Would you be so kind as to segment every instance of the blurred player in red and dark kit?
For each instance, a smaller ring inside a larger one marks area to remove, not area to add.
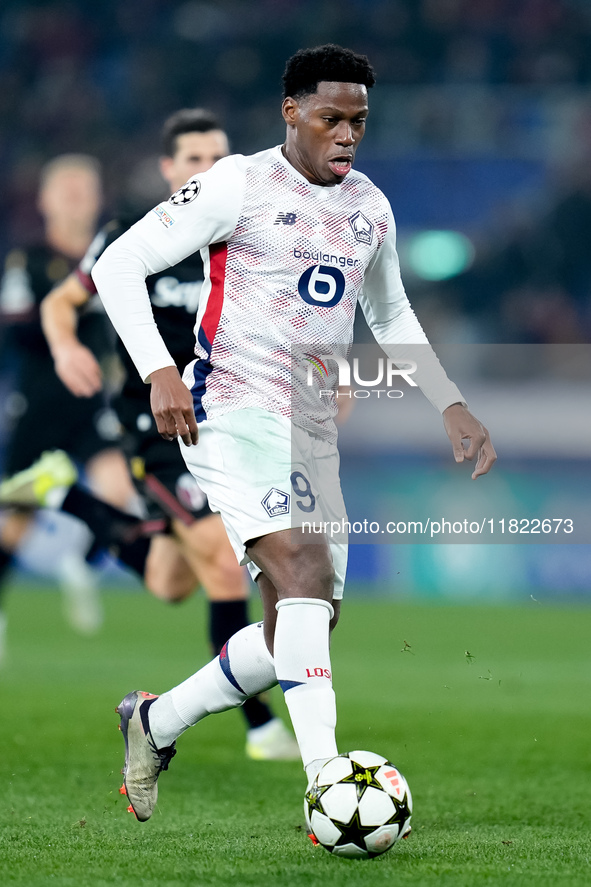
[[[78,263],[92,242],[102,205],[100,166],[94,157],[68,153],[48,162],[41,171],[38,205],[44,224],[44,240],[25,248],[15,249],[6,257],[4,274],[0,284],[0,328],[3,348],[7,350],[16,369],[15,389],[10,399],[9,434],[6,450],[5,471],[9,476],[26,468],[44,451],[58,447],[67,449],[73,460],[84,467],[89,485],[104,499],[126,510],[135,495],[124,459],[117,445],[105,395],[98,392],[89,399],[81,400],[68,391],[54,371],[52,358],[40,324],[40,302]],[[89,631],[97,627],[100,616],[93,583],[88,580],[83,551],[72,550],[65,555],[58,566],[58,575],[69,593],[70,617],[77,628]],[[5,512],[0,528],[0,585],[4,584],[14,553],[25,538],[32,524],[33,509],[22,502],[22,507]],[[94,302],[80,316],[80,336],[99,361],[112,351],[111,332],[99,302]],[[89,539],[80,538],[85,550]],[[90,495],[80,490],[80,497]]]
[[[148,506],[148,517],[155,521],[167,519],[166,532],[154,533],[146,546],[141,572],[146,585],[156,596],[169,601],[182,601],[202,585],[209,600],[209,634],[214,653],[218,654],[229,637],[248,624],[247,600],[248,588],[246,572],[239,566],[219,515],[211,512],[206,497],[186,467],[178,449],[169,446],[159,434],[150,410],[149,387],[140,379],[127,352],[119,340],[118,350],[124,369],[124,384],[113,404],[124,431],[123,442],[136,482]],[[90,273],[98,256],[141,216],[136,210],[120,216],[100,230],[77,269],[43,301],[41,310],[44,330],[60,381],[79,402],[87,403],[102,395],[103,376],[98,359],[81,336],[81,321],[97,294]],[[203,263],[198,251],[164,273],[151,276],[148,281],[151,309],[178,367],[184,367],[194,356],[193,326],[204,278]],[[176,191],[193,175],[206,171],[229,152],[227,137],[215,115],[203,109],[183,109],[164,122],[160,170],[171,191]],[[248,725],[246,752],[250,757],[261,760],[298,758],[297,742],[262,698],[255,697],[246,701],[242,709]],[[45,490],[52,485],[52,457],[63,461],[63,454],[53,454],[21,476],[28,490],[32,473],[43,473]],[[18,476],[9,481],[13,493],[22,481]],[[89,512],[96,511],[96,503],[87,502]]]

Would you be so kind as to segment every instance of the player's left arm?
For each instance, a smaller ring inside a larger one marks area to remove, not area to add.
[[[448,377],[431,346],[410,304],[402,283],[396,246],[395,225],[391,210],[389,210],[387,234],[372,260],[366,273],[360,303],[367,321],[377,341],[399,366],[409,361],[416,365],[412,378],[431,402],[442,413],[445,430],[451,442],[455,460],[459,462],[477,457],[472,479],[488,473],[497,458],[487,429],[471,414],[459,389]]]

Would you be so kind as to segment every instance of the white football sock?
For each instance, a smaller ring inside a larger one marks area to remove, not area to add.
[[[167,748],[190,726],[180,718],[172,700],[170,692],[166,692],[158,697],[149,707],[148,716],[151,734],[158,749]]]
[[[209,714],[241,706],[246,698],[268,690],[277,683],[273,659],[265,644],[262,622],[249,625],[232,636],[217,657],[185,681],[160,697],[150,706],[149,715],[150,728],[157,748],[167,747],[185,730]]]
[[[290,598],[278,602],[276,606],[278,614],[274,642],[274,657],[277,679],[283,690],[305,768],[318,759],[325,760],[338,755],[335,736],[336,720],[336,704],[332,681],[329,647],[329,624],[334,612],[330,603],[321,599],[301,598]]]

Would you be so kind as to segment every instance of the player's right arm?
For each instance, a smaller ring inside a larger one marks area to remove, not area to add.
[[[102,389],[102,372],[99,364],[91,350],[82,344],[77,336],[78,309],[88,302],[90,294],[81,282],[75,271],[44,298],[40,306],[41,322],[54,362],[56,373],[65,386],[77,397],[91,397]]]
[[[173,266],[194,253],[212,244],[226,241],[234,231],[242,208],[245,178],[241,157],[231,156],[220,161],[208,172],[193,177],[189,182],[198,184],[197,193],[185,200],[175,195],[152,210],[107,248],[92,270],[92,276],[109,317],[130,355],[142,379],[151,383],[151,404],[159,432],[166,440],[180,436],[186,445],[197,442],[197,428],[192,399],[156,326],[145,281],[146,277]]]
[[[414,364],[413,380],[442,415],[445,429],[451,442],[455,461],[460,462],[477,458],[472,480],[489,472],[497,457],[487,429],[470,412],[457,386],[449,380],[410,305],[402,283],[396,245],[394,217],[388,206],[388,231],[366,274],[360,304],[375,338],[385,351],[399,366],[406,363]]]

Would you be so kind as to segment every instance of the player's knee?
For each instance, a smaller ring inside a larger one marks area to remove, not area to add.
[[[248,595],[248,588],[245,576],[243,570],[239,567],[230,566],[226,564],[222,564],[218,569],[219,571],[218,578],[220,587],[224,592],[227,599],[245,599]]]
[[[190,597],[194,590],[194,587],[183,586],[168,586],[164,587],[156,587],[154,588],[148,587],[148,589],[152,595],[165,602],[171,604],[181,603],[189,597]]]
[[[200,571],[202,583],[209,598],[213,600],[233,600],[246,599],[248,595],[248,587],[245,572],[231,552],[231,556],[212,557],[208,565],[203,565]]]
[[[327,561],[324,565],[324,571],[320,574],[319,579],[320,584],[327,597],[327,599],[332,600],[334,592],[335,576],[335,571],[331,561]]]
[[[195,589],[195,583],[187,581],[184,577],[178,576],[152,573],[148,572],[144,580],[146,587],[151,594],[159,599],[169,603],[179,603],[185,600],[192,594]]]
[[[295,575],[301,588],[306,589],[307,596],[316,597],[332,601],[334,590],[335,572],[332,560],[327,552],[318,546],[304,545],[299,548],[295,561]]]

